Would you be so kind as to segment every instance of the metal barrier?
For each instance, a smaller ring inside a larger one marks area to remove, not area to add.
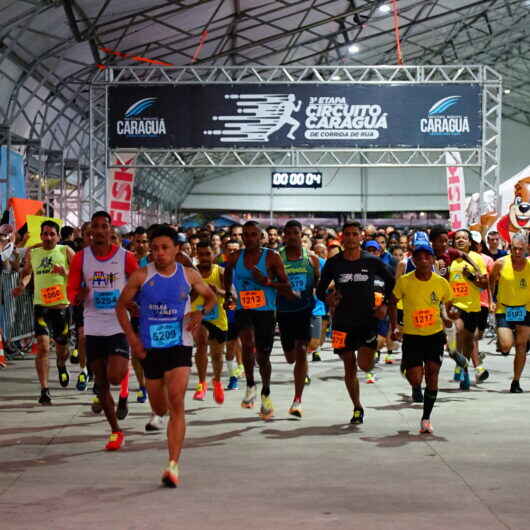
[[[28,289],[20,296],[15,298],[12,294],[12,289],[17,286],[19,279],[19,274],[15,272],[6,272],[0,272],[0,328],[3,330],[5,341],[12,342],[33,336],[34,327],[33,320],[33,295]]]

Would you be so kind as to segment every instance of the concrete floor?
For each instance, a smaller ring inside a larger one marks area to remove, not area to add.
[[[160,471],[167,461],[165,434],[145,435],[143,428],[149,416],[148,404],[131,403],[129,416],[122,423],[126,432],[126,447],[116,454],[102,451],[109,430],[103,417],[92,415],[87,404],[93,395],[57,387],[55,369],[51,386],[54,405],[46,409],[37,404],[38,388],[32,361],[16,361],[0,374],[0,529],[49,528],[56,530],[84,527],[102,529],[213,528],[271,530],[276,528],[469,529],[530,528],[529,478],[530,474],[529,414],[530,394],[512,395],[508,393],[512,360],[491,353],[486,361],[492,377],[478,388],[462,394],[450,380],[454,363],[446,358],[442,371],[439,397],[433,416],[435,435],[418,435],[421,406],[410,404],[408,384],[400,377],[398,365],[377,367],[378,383],[361,387],[366,416],[364,426],[350,426],[351,406],[341,379],[341,365],[329,350],[323,352],[324,363],[311,363],[312,382],[304,395],[304,419],[289,419],[287,412],[293,392],[291,368],[285,363],[278,347],[274,349],[272,397],[277,411],[274,421],[263,423],[255,410],[242,410],[239,403],[244,390],[227,392],[225,405],[217,406],[210,391],[205,402],[195,402],[187,395],[187,438],[181,461],[182,486],[174,491],[159,487]],[[520,384],[530,392],[530,382],[525,377]],[[484,342],[481,349],[492,351],[492,347]],[[79,368],[72,367],[73,381]]]

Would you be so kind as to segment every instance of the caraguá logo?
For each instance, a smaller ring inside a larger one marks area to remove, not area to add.
[[[459,95],[453,95],[441,99],[435,102],[429,110],[426,118],[420,119],[420,129],[422,133],[426,133],[432,136],[458,136],[470,132],[468,116],[462,114],[456,111],[449,110],[458,105],[462,97]]]
[[[146,111],[154,106],[159,99],[155,97],[149,97],[138,100],[127,109],[124,114],[124,119],[116,122],[116,131],[119,136],[125,136],[131,138],[151,138],[160,136],[166,134],[166,128],[164,119],[156,116],[145,115]]]

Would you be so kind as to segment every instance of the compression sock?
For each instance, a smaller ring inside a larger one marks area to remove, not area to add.
[[[430,415],[434,406],[437,396],[438,390],[431,390],[427,388],[424,394],[424,401],[423,414],[422,419],[430,420]]]
[[[120,390],[119,397],[125,399],[129,398],[128,397],[129,391],[129,370],[127,370],[126,374],[122,380],[120,384]]]

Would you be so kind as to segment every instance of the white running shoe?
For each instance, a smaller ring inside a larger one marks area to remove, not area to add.
[[[158,432],[163,429],[164,425],[164,418],[153,413],[149,421],[145,426],[145,431],[148,433],[153,433]]]
[[[289,410],[289,414],[293,416],[298,418],[302,418],[302,405],[300,401],[294,400]]]
[[[433,427],[430,421],[431,420],[424,419],[422,421],[421,419],[420,429],[419,433],[427,433],[432,434],[433,432]]]
[[[256,387],[255,385],[253,386],[247,386],[245,395],[241,403],[241,407],[244,408],[253,408],[254,406],[257,394],[256,393]]]

